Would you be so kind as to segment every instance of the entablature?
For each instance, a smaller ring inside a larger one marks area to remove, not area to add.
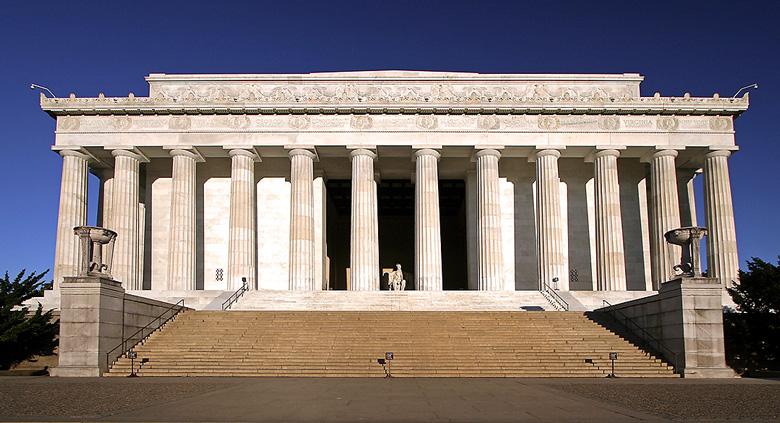
[[[345,72],[287,75],[176,75],[152,74],[146,78],[150,85],[149,97],[113,97],[79,98],[73,95],[67,98],[41,98],[41,107],[53,116],[68,115],[144,115],[197,114],[210,115],[233,114],[239,115],[336,114],[483,114],[487,115],[532,114],[612,114],[737,115],[748,108],[748,98],[690,97],[641,96],[639,86],[644,77],[638,74],[596,75],[481,74],[441,72],[387,71]]]
[[[52,116],[75,115],[174,115],[178,114],[215,115],[358,114],[486,114],[508,115],[539,114],[610,114],[633,115],[656,114],[683,115],[738,115],[749,108],[748,94],[741,98],[697,97],[663,97],[659,96],[630,98],[569,99],[552,97],[537,99],[529,98],[503,100],[490,97],[468,101],[434,102],[430,100],[419,100],[363,103],[359,102],[316,102],[308,100],[269,102],[235,99],[203,99],[189,100],[142,97],[52,98],[41,97],[41,108]]]

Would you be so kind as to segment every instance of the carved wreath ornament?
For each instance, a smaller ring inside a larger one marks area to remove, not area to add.
[[[420,128],[429,130],[437,128],[437,118],[433,115],[422,115],[417,117],[416,121],[416,125]]]
[[[709,121],[709,126],[711,130],[718,131],[724,131],[730,129],[731,124],[731,120],[729,118],[721,117],[712,117]]]
[[[355,115],[351,117],[350,124],[351,128],[361,130],[370,129],[372,125],[372,118],[367,115]]]
[[[599,119],[598,125],[600,130],[607,130],[611,131],[619,129],[620,125],[620,119],[615,116],[604,116]]]
[[[187,116],[172,116],[169,121],[169,128],[175,130],[186,130],[190,128],[191,124],[191,119]]]
[[[553,130],[557,129],[560,125],[559,119],[555,116],[541,116],[539,119],[538,125],[540,129],[549,130]]]
[[[499,129],[500,125],[500,121],[498,117],[494,115],[488,115],[484,116],[480,116],[478,120],[478,127],[482,129],[488,130],[492,130]]]
[[[232,116],[228,117],[227,125],[231,128],[236,129],[244,129],[250,126],[251,122],[248,116],[244,115],[238,115],[236,116]]]
[[[300,130],[307,129],[310,125],[310,120],[309,116],[303,115],[294,115],[289,118],[289,126],[293,129]]]
[[[675,131],[678,127],[678,122],[676,118],[672,117],[660,117],[657,122],[658,129],[669,131]]]
[[[112,126],[117,130],[122,131],[127,129],[131,127],[132,122],[130,117],[126,116],[114,116],[112,119]]]

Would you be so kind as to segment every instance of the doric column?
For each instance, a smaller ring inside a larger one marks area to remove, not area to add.
[[[560,155],[560,151],[552,149],[547,149],[536,152],[536,203],[538,272],[540,280],[540,288],[542,282],[554,287],[553,278],[564,280],[564,266],[563,235],[561,218],[560,189],[560,182],[558,168],[558,159]],[[559,285],[559,289],[569,288]]]
[[[720,279],[724,287],[731,287],[733,282],[738,279],[739,264],[733,207],[728,164],[729,151],[719,150],[708,153],[705,157],[704,172],[705,212],[706,224],[708,229],[707,244],[708,276]]]
[[[54,270],[54,289],[58,289],[60,284],[65,276],[74,276],[78,274],[79,260],[79,239],[74,235],[73,227],[86,225],[87,205],[87,186],[88,156],[77,151],[69,150],[63,150],[59,152],[63,159],[56,244]]]
[[[313,162],[316,156],[313,152],[305,149],[294,149],[289,152],[291,163],[291,198],[289,268],[289,289],[309,291],[321,288],[315,282],[314,256],[315,252],[315,234],[313,208]]]
[[[478,264],[477,289],[485,291],[497,291],[503,289],[503,261],[501,231],[501,217],[498,167],[500,154],[496,149],[482,149],[475,154],[477,173],[477,222]]]
[[[439,196],[438,181],[438,161],[440,157],[439,153],[432,149],[421,149],[415,152],[416,163],[415,184],[415,285],[417,290],[442,291],[442,268]]]
[[[196,214],[196,161],[199,156],[191,151],[180,149],[175,149],[170,151],[173,161],[169,237],[168,264],[168,288],[174,290],[196,290],[195,270],[196,266]]]
[[[350,277],[350,290],[379,290],[379,278],[378,229],[378,216],[376,190],[374,176],[374,162],[376,155],[372,151],[365,149],[356,149],[351,152],[352,170],[351,205]]]
[[[112,191],[114,174],[113,169],[102,169],[99,174],[100,182],[99,207],[99,213],[98,226],[99,226],[114,230],[110,220],[112,213],[111,207],[112,195]]]
[[[595,175],[594,180],[595,202],[596,252],[596,288],[600,291],[626,291],[625,258],[623,244],[623,231],[622,226],[619,183],[617,165],[617,160],[620,154],[618,150],[608,149],[599,151],[594,156]]]
[[[673,278],[674,274],[673,267],[679,263],[681,255],[680,247],[666,242],[664,235],[667,231],[680,227],[679,203],[675,162],[678,153],[674,150],[662,150],[653,154],[650,163],[650,194],[651,228],[651,260],[653,287],[656,291],[661,284]]]
[[[139,245],[138,241],[140,232],[139,223],[139,181],[141,156],[129,150],[118,149],[112,151],[115,161],[114,179],[112,190],[111,211],[110,222],[117,235],[113,259],[112,275],[122,283],[125,289],[132,290],[142,290],[142,282],[139,273]]]
[[[256,251],[255,198],[256,192],[254,168],[258,157],[254,152],[243,149],[232,149],[228,151],[231,158],[231,181],[229,226],[227,288],[231,290],[236,290],[242,285],[242,278],[246,278],[250,289],[254,289],[256,285]]]

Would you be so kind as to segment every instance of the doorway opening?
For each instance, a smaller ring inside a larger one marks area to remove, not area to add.
[[[406,290],[416,290],[414,279],[415,258],[414,243],[415,230],[414,201],[415,194],[414,185],[408,180],[384,180],[377,184],[378,210],[379,256],[380,272],[391,270],[397,263],[402,265],[406,281]],[[466,223],[465,184],[463,180],[440,180],[439,184],[443,278],[443,289],[448,290],[467,290]],[[350,242],[351,194],[351,180],[328,180],[327,185],[327,228],[328,252],[330,263],[330,290],[345,290],[347,285],[347,273],[349,269]],[[385,276],[380,283],[380,289],[384,290],[388,289]]]

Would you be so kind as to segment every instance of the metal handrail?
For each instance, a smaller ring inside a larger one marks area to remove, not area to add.
[[[549,300],[556,309],[562,309],[562,311],[569,311],[569,304],[548,284],[544,281],[542,281],[543,287],[543,293],[547,293],[551,296],[546,298]]]
[[[628,322],[632,324],[635,328],[639,330],[641,339],[645,344],[646,349],[653,348],[659,352],[665,352],[672,356],[672,366],[676,372],[677,364],[677,353],[665,346],[661,341],[656,338],[648,331],[618,309],[612,309],[608,310],[602,310],[602,312],[617,314],[623,319],[623,322]],[[606,307],[610,307],[614,306],[605,299],[602,300],[602,305]],[[624,323],[622,324],[629,330],[631,329]],[[657,346],[655,348],[649,343],[653,343]]]
[[[153,333],[162,327],[179,313],[186,308],[184,305],[184,299],[182,299],[173,304],[147,324],[129,336],[123,339],[121,343],[106,353],[106,361],[107,369],[110,368],[111,362],[110,358],[111,354],[119,348],[122,347],[122,352],[116,357],[118,358],[123,356],[138,344],[144,341]],[[157,326],[152,329],[148,334],[144,335],[143,332],[151,326],[155,321],[159,322]],[[127,342],[136,337],[140,333],[141,335],[138,340],[129,347],[127,347]],[[170,316],[164,320],[161,319],[167,314],[175,308],[178,309]]]
[[[222,310],[228,310],[244,293],[248,291],[248,283],[244,278],[243,280],[242,286],[237,289],[228,299],[223,302],[222,306]]]

